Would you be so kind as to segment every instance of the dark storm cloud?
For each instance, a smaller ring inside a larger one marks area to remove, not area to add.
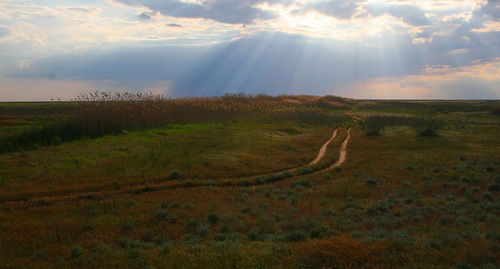
[[[260,0],[243,0],[239,1],[231,0],[208,0],[204,1],[200,4],[183,2],[176,0],[117,0],[121,3],[132,6],[143,6],[167,16],[182,18],[203,18],[230,24],[252,24],[258,19],[266,20],[275,17],[274,13],[254,7],[255,4],[270,1]]]

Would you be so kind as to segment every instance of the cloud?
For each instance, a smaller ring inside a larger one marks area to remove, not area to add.
[[[377,78],[354,82],[353,84],[339,85],[333,88],[341,95],[356,98],[393,99],[393,98],[402,99],[500,99],[500,92],[497,87],[500,83],[500,61],[495,63],[490,63],[478,65],[472,67],[458,68],[438,67],[439,71],[428,74],[389,78]]]
[[[171,27],[182,28],[183,26],[179,24],[173,23],[168,23],[170,24],[166,24],[166,26]]]
[[[266,1],[263,0],[243,0],[239,1],[229,0],[207,0],[200,2],[187,2],[175,0],[117,0],[122,3],[131,6],[139,6],[146,7],[155,12],[159,12],[166,16],[182,18],[199,18],[208,19],[229,24],[251,24],[260,19],[265,20],[277,17],[274,13],[255,7],[255,5]]]
[[[462,53],[459,58],[450,53],[447,47],[442,47],[432,43],[413,45],[411,36],[392,36],[391,42],[384,43],[383,46],[368,46],[358,42],[312,38],[302,35],[292,35],[276,32],[278,33],[263,33],[252,37],[212,46],[178,46],[127,48],[106,52],[102,51],[90,51],[84,55],[77,54],[43,59],[33,64],[28,68],[11,71],[8,76],[35,78],[45,78],[52,73],[60,79],[95,80],[173,80],[172,93],[176,95],[190,95],[217,94],[227,91],[257,93],[261,92],[274,93],[323,93],[335,85],[342,85],[361,80],[378,78],[399,77],[422,74],[430,65],[444,65],[452,67],[470,65],[483,61],[491,60],[494,55],[488,47],[483,50],[466,50],[454,53]]]
[[[141,14],[137,16],[140,20],[146,21],[151,20],[151,13],[147,12],[145,12],[141,13]]]
[[[9,36],[11,32],[10,28],[0,25],[0,41],[1,39],[1,38]]]
[[[498,22],[500,19],[500,0],[487,0],[485,3],[478,8],[473,11],[473,16],[476,18],[480,18],[488,20],[492,20]]]
[[[314,10],[325,15],[335,17],[339,19],[348,19],[352,18],[354,14],[358,11],[358,9],[364,1],[356,1],[334,0],[325,0],[323,1],[315,2],[308,4],[304,7],[303,11]]]
[[[412,5],[394,4],[370,4],[364,6],[364,9],[370,14],[376,17],[387,14],[396,18],[400,18],[406,23],[413,26],[424,26],[430,24],[429,20],[421,8],[417,6]]]
[[[64,9],[78,13],[81,13],[89,15],[94,15],[98,14],[101,10],[97,8],[92,7],[88,7],[77,6],[73,7],[68,7]]]

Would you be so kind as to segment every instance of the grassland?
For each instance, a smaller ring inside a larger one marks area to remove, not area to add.
[[[4,147],[0,159],[0,267],[7,268],[392,268],[498,268],[500,264],[500,118],[489,112],[500,105],[499,101],[374,101],[310,96],[250,97],[241,95],[183,100],[169,100],[148,96],[135,103],[126,98],[119,100],[81,100],[65,103],[6,103],[0,105],[0,144]],[[118,116],[111,111],[124,106],[137,112],[138,105],[148,108],[151,100],[163,107],[140,120],[146,124],[124,119],[118,128],[96,135],[74,135],[66,139],[55,131],[48,137],[42,130],[66,130],[55,126],[96,116],[88,111],[88,105],[106,104],[100,115],[112,121]],[[419,136],[413,125],[416,118],[425,116],[432,110],[440,124],[436,136]],[[339,159],[339,150],[352,126],[347,149],[347,160],[339,167],[329,167]],[[328,146],[325,156],[315,165],[308,166],[336,128],[338,134]],[[363,123],[372,117],[383,117],[373,123],[383,125],[378,135],[368,135]],[[162,114],[167,107],[170,112],[168,116]]]

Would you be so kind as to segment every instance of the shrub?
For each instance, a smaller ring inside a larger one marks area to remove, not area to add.
[[[336,213],[335,212],[332,208],[326,208],[322,211],[322,215],[327,216],[332,216]]]
[[[301,186],[306,187],[311,187],[312,185],[311,181],[309,180],[302,180],[300,183]]]
[[[372,178],[368,178],[367,180],[366,178],[366,184],[368,184],[370,186],[375,186],[379,183],[374,179]]]
[[[179,208],[181,204],[180,201],[176,200],[175,199],[172,203],[172,208]]]
[[[500,106],[497,106],[495,107],[490,111],[492,115],[500,116]]]
[[[79,197],[79,198],[84,199],[92,199],[94,198],[94,194],[90,193],[82,193],[84,194],[80,194]]]
[[[403,181],[402,184],[404,186],[412,186],[412,183],[408,181]]]
[[[83,265],[85,261],[84,250],[82,247],[77,246],[74,246],[70,247],[70,258],[76,265],[81,266]]]
[[[274,173],[276,174],[272,174],[267,177],[266,180],[267,183],[270,183],[285,179],[284,175],[282,174],[278,174]]]
[[[161,209],[159,210],[158,210],[154,212],[154,216],[156,219],[156,220],[160,221],[168,219],[170,217],[170,213],[167,210]]]
[[[415,170],[415,167],[412,165],[408,165],[404,167],[406,170],[411,170],[409,171],[414,170]]]
[[[135,222],[133,221],[128,220],[130,221],[124,221],[122,225],[122,228],[125,230],[130,230],[134,228],[135,226]]]
[[[425,114],[418,117],[415,117],[410,123],[417,133],[418,136],[436,136],[438,135],[438,131],[443,127],[443,122],[437,119],[437,113],[433,112],[429,112]]]
[[[195,219],[192,219],[188,220],[186,224],[187,228],[197,228],[199,224],[199,222]]]
[[[253,182],[251,180],[247,179],[241,179],[240,181],[239,179],[239,184],[245,186],[251,186]]]
[[[169,203],[168,201],[163,201],[160,203],[160,207],[163,208],[168,208],[170,204]]]
[[[499,192],[500,190],[500,183],[490,183],[489,185],[488,183],[487,189],[488,187],[488,191],[497,192]]]
[[[256,177],[255,182],[255,184],[261,185],[259,184],[264,184],[266,181],[265,177],[261,176],[257,176],[259,177]]]
[[[432,168],[432,170],[434,173],[438,173],[442,172],[447,173],[448,171],[449,170],[445,167],[443,166],[440,166]]]
[[[258,228],[255,227],[251,229],[247,234],[248,239],[252,241],[255,241],[259,239],[260,233],[260,232]]]
[[[385,201],[378,201],[374,203],[366,209],[367,213],[371,215],[377,214],[378,212],[383,213],[387,213],[389,209],[387,206]]]
[[[490,192],[484,192],[481,194],[481,198],[486,200],[491,201],[493,200],[493,198]]]
[[[173,180],[178,180],[182,179],[182,176],[180,172],[178,171],[180,170],[173,170],[170,175],[170,179]]]
[[[207,226],[203,226],[199,228],[197,232],[198,236],[202,237],[202,238],[206,237],[209,233],[210,232],[210,228]]]
[[[322,238],[328,235],[330,228],[326,226],[322,225],[320,225],[315,227],[310,230],[310,238]]]
[[[323,173],[322,176],[323,179],[327,180],[331,180],[332,178],[331,174],[327,173]]]
[[[220,217],[218,213],[217,212],[213,212],[208,215],[208,219],[211,224],[215,224],[219,221]]]
[[[311,166],[307,165],[307,166],[302,167],[297,170],[298,174],[302,175],[305,174],[309,174],[313,172],[313,170]]]
[[[128,199],[126,202],[126,206],[133,206],[137,205],[137,201],[133,199]]]
[[[307,231],[301,229],[297,229],[299,230],[287,231],[285,234],[285,240],[288,242],[302,242],[307,240],[308,236],[308,235]]]
[[[442,225],[449,225],[453,223],[453,219],[451,217],[447,216],[440,216],[438,219],[438,223]]]
[[[337,165],[334,169],[334,170],[339,172],[343,171],[342,167],[338,166]]]
[[[372,136],[376,136],[381,135],[381,133],[386,127],[387,122],[386,121],[385,117],[379,116],[371,116],[367,118],[360,124],[362,129],[366,131],[366,135]]]

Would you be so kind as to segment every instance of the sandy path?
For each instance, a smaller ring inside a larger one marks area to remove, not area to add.
[[[326,152],[326,150],[330,142],[336,137],[337,133],[337,129],[336,128],[332,136],[321,148],[317,156],[310,164],[311,165],[313,165],[320,161],[324,156]]]
[[[350,137],[350,132],[352,127],[347,130],[347,136],[340,148],[339,157],[339,159],[332,165],[327,169],[329,169],[337,167],[341,165],[345,162],[347,155],[347,147]]]

